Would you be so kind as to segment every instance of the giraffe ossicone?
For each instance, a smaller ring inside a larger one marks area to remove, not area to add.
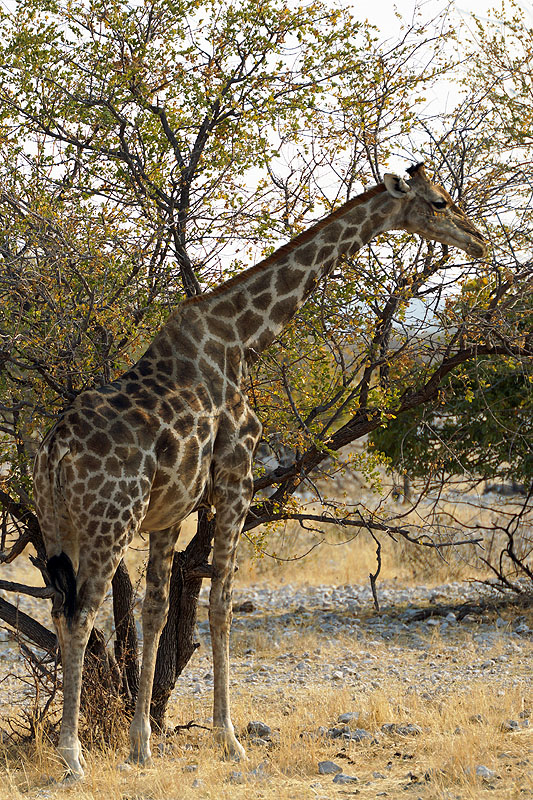
[[[173,312],[139,361],[113,383],[81,393],[45,437],[36,456],[34,471],[35,503],[47,552],[50,581],[56,592],[52,613],[61,650],[63,670],[63,714],[58,748],[72,780],[83,776],[83,761],[78,735],[78,724],[83,658],[92,625],[118,565],[135,533],[148,532],[150,541],[143,615],[143,656],[136,708],[130,731],[130,760],[144,764],[150,757],[150,705],[158,642],[167,614],[171,564],[181,522],[202,503],[215,507],[216,515],[209,613],[214,672],[214,731],[225,752],[236,757],[245,756],[231,723],[229,696],[229,636],[235,550],[253,493],[252,460],[262,427],[248,403],[243,384],[249,363],[272,342],[312,291],[320,276],[329,273],[343,256],[350,256],[377,235],[389,230],[404,230],[460,248],[477,259],[485,256],[486,246],[482,235],[442,188],[429,182],[422,165],[410,168],[407,180],[388,174],[382,183],[350,201],[255,266],[206,294],[183,301]]]

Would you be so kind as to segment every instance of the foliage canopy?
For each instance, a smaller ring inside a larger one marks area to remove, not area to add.
[[[183,297],[208,289],[253,262],[362,189],[381,180],[393,159],[422,160],[491,241],[491,257],[483,264],[468,262],[457,252],[401,234],[381,238],[342,265],[317,291],[250,374],[249,397],[265,425],[264,439],[279,461],[257,465],[255,502],[246,528],[273,521],[317,519],[307,503],[321,502],[320,524],[335,520],[374,532],[406,531],[400,514],[385,506],[372,511],[328,488],[327,479],[356,468],[371,483],[379,478],[378,447],[353,449],[370,435],[396,466],[424,477],[434,467],[439,474],[531,476],[531,357],[532,141],[532,30],[516,5],[508,1],[491,21],[459,27],[451,7],[431,21],[417,8],[394,42],[380,42],[379,32],[350,13],[321,2],[182,0],[18,0],[14,13],[0,8],[0,445],[3,560],[12,560],[30,539],[44,559],[31,501],[30,465],[36,444],[51,421],[83,389],[110,381],[144,350],[161,321]],[[425,98],[439,91],[444,79],[455,82],[453,107],[433,113]],[[428,532],[424,520],[410,532],[413,539]],[[513,569],[525,568],[511,547]]]

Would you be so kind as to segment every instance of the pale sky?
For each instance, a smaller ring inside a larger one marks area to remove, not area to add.
[[[417,5],[416,0],[398,0],[394,3],[389,0],[354,0],[350,4],[357,14],[365,17],[388,35],[393,35],[397,28],[397,24],[394,9],[397,9],[405,20],[409,21],[412,17],[414,7]],[[468,24],[468,18],[472,13],[482,18],[486,18],[489,10],[495,7],[501,7],[501,0],[457,0],[453,4],[455,10],[463,19],[465,24]],[[424,12],[424,16],[429,18],[439,11],[446,7],[447,3],[442,0],[423,0],[419,4]],[[528,0],[516,0],[518,5],[525,13],[527,18],[533,22],[533,3]],[[340,0],[340,5],[344,5],[344,0]]]
[[[421,14],[415,19],[418,26],[423,21],[429,22],[451,5],[451,22],[456,27],[459,22],[459,30],[475,36],[476,27],[472,15],[476,15],[482,21],[488,20],[491,9],[501,9],[503,0],[454,0],[450,3],[446,0],[329,0],[338,7],[349,7],[355,17],[362,20],[367,19],[377,28],[379,39],[384,45],[384,50],[396,40],[399,30],[399,23],[396,12],[400,14],[406,26],[413,23],[413,12],[417,7]],[[428,87],[426,94],[427,101],[426,110],[433,114],[439,114],[454,107],[460,98],[458,85],[445,79],[432,87]],[[515,4],[523,11],[526,24],[533,26],[533,0],[515,0]],[[401,174],[405,168],[405,160],[402,153],[396,159],[393,155],[387,164],[388,168]],[[504,0],[504,4],[509,8],[510,4],[509,0]],[[417,154],[413,152],[412,157],[416,158]]]

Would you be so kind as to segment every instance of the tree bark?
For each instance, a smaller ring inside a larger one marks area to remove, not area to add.
[[[209,576],[208,560],[214,533],[214,521],[210,519],[206,510],[199,511],[197,532],[185,550],[174,555],[170,587],[170,605],[167,621],[161,636],[157,657],[151,708],[151,718],[156,729],[163,730],[166,711],[169,699],[177,679],[199,645],[194,639],[197,614],[197,605],[203,577]]]
[[[9,624],[16,632],[21,634],[39,647],[50,653],[54,652],[57,647],[57,638],[55,634],[28,615],[21,611],[14,605],[0,598],[0,618]]]
[[[412,488],[410,479],[409,475],[405,473],[403,476],[403,504],[410,504],[412,501]]]
[[[133,611],[134,601],[134,595],[133,586],[125,562],[121,560],[112,581],[113,597],[113,609],[115,629],[115,658],[122,675],[121,693],[128,711],[132,711],[137,697],[139,684],[138,639]]]

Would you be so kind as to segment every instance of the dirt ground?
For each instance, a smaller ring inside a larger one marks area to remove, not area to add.
[[[531,676],[533,628],[533,612],[530,601],[507,600],[468,579],[472,567],[465,561],[420,560],[397,544],[384,544],[382,573],[378,586],[380,611],[375,610],[367,574],[375,568],[375,543],[359,538],[341,546],[340,537],[330,537],[306,559],[286,562],[254,557],[245,539],[239,557],[231,644],[233,720],[249,757],[242,764],[224,761],[211,738],[212,669],[207,621],[207,587],[202,591],[198,627],[199,647],[171,697],[168,735],[153,737],[154,760],[149,769],[125,766],[127,730],[117,726],[113,748],[99,747],[97,718],[82,720],[87,770],[86,781],[68,787],[56,782],[63,773],[54,749],[56,732],[38,728],[34,740],[23,742],[11,735],[14,722],[30,715],[33,704],[46,702],[44,690],[35,680],[18,642],[4,630],[0,636],[0,727],[4,732],[0,746],[0,800],[67,797],[76,800],[188,800],[192,798],[224,800],[330,800],[353,797],[467,800],[488,797],[500,800],[533,797],[533,697]],[[275,544],[277,555],[292,557],[308,544],[283,531]],[[43,602],[21,597],[20,606],[49,626],[48,606]],[[21,560],[5,578],[37,583],[26,560]],[[144,553],[142,541],[131,554],[131,575],[140,574]],[[50,720],[59,719],[60,695],[51,705]],[[97,708],[109,717],[112,710]]]

